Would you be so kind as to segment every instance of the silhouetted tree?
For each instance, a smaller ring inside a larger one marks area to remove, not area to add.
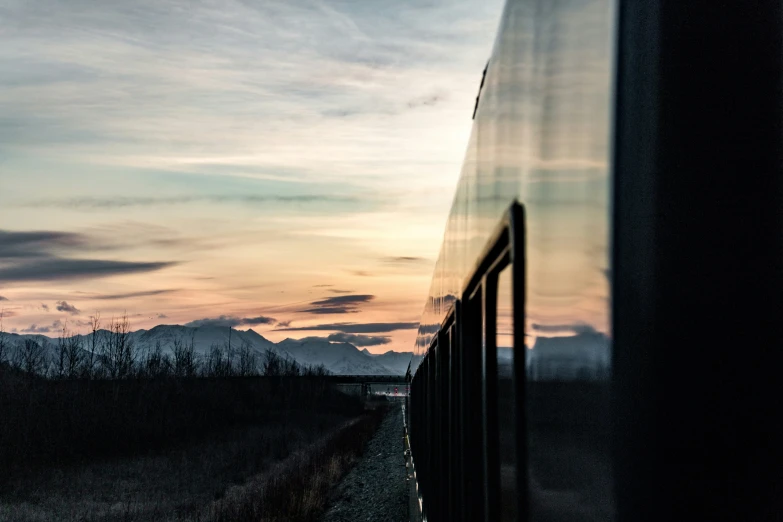
[[[102,341],[101,348],[101,362],[107,375],[111,379],[123,379],[131,376],[134,364],[134,348],[132,340],[130,337],[130,324],[126,314],[119,318],[112,318],[109,325],[109,330]]]
[[[98,351],[100,345],[98,337],[101,324],[100,313],[96,312],[93,316],[90,317],[90,326],[91,334],[88,348],[88,352],[85,357],[83,368],[84,377],[91,378],[95,377]]]
[[[265,358],[263,370],[263,374],[266,376],[277,376],[282,375],[282,359],[277,353],[270,349],[265,349]]]
[[[171,360],[167,355],[163,354],[162,347],[160,340],[156,340],[155,346],[151,348],[147,347],[146,355],[138,362],[138,373],[140,377],[157,378],[162,378],[172,374],[172,364]]]
[[[4,329],[3,318],[5,313],[4,310],[0,310],[0,367],[4,363],[7,357],[8,345],[8,341],[6,337]]]
[[[217,343],[213,343],[210,349],[205,366],[204,375],[211,377],[222,377],[231,376],[233,372],[231,353]]]
[[[45,370],[45,357],[44,346],[38,342],[32,339],[23,339],[18,345],[12,363],[14,367],[31,375],[35,374],[42,375]]]
[[[72,379],[77,378],[82,371],[82,367],[85,359],[85,354],[83,346],[83,339],[81,335],[77,335],[70,331],[71,335],[67,339],[65,349],[65,374],[67,378]]]
[[[252,376],[258,374],[256,354],[253,351],[250,343],[243,339],[238,352],[239,361],[238,374],[241,376]]]
[[[191,377],[196,375],[198,370],[198,366],[195,354],[195,333],[192,333],[190,339],[186,341],[183,336],[176,336],[172,338],[173,351],[174,363],[173,361],[174,373],[177,377]]]

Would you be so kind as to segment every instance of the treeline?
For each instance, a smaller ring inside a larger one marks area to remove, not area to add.
[[[213,343],[206,354],[197,354],[195,348],[195,331],[190,337],[174,336],[168,340],[167,347],[158,339],[154,345],[137,346],[131,335],[130,324],[127,316],[111,319],[103,330],[100,315],[91,317],[90,327],[91,333],[85,336],[69,331],[66,323],[55,341],[41,335],[34,339],[24,338],[14,342],[4,333],[0,321],[0,367],[6,365],[15,371],[57,380],[72,379],[102,379],[117,380],[133,378],[198,377],[305,376],[321,376],[330,374],[324,366],[304,366],[269,349],[260,355],[247,340],[232,346],[230,340],[224,344]]]
[[[324,367],[304,367],[269,350],[259,355],[248,344],[213,346],[203,357],[195,353],[194,339],[174,339],[165,354],[160,344],[150,347],[135,347],[126,317],[109,322],[108,330],[101,330],[99,320],[95,320],[91,336],[73,336],[65,329],[55,342],[20,339],[15,346],[10,335],[0,335],[0,467],[0,481],[30,470],[107,457],[128,456],[175,447],[234,426],[275,423],[283,426],[299,418],[328,417],[332,420],[353,417],[365,411],[362,401],[339,392],[329,383]]]

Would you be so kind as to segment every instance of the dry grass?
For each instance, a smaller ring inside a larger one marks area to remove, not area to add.
[[[289,418],[287,422],[230,429],[212,436],[207,440],[175,450],[136,458],[125,458],[36,472],[10,481],[0,498],[0,520],[20,522],[67,520],[102,521],[128,521],[213,520],[214,506],[224,505],[229,498],[233,504],[243,493],[251,491],[247,484],[265,483],[295,462],[301,462],[302,456],[324,445],[322,440],[331,440],[335,434],[356,425],[356,420],[346,422],[344,417],[328,415]]]
[[[206,520],[213,522],[241,522],[258,521],[269,522],[298,521],[307,522],[317,520],[327,507],[330,491],[348,471],[355,465],[362,453],[366,444],[377,429],[386,410],[377,409],[351,422],[305,450],[297,452],[264,475],[259,477],[210,506]]]
[[[329,489],[354,462],[383,412],[364,412],[360,401],[332,391],[321,382],[309,379],[204,379],[153,381],[94,382],[0,381],[0,413],[5,413],[0,431],[0,460],[10,464],[0,475],[0,521],[26,522],[81,521],[89,522],[172,521],[309,520],[324,507]]]

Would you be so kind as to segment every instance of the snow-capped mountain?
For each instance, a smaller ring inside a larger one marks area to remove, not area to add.
[[[159,342],[163,351],[171,350],[176,342],[183,342],[189,345],[193,340],[194,352],[201,355],[207,354],[214,345],[222,347],[231,344],[232,348],[239,348],[245,344],[253,350],[262,353],[267,349],[275,350],[275,344],[250,329],[245,331],[211,326],[193,327],[188,327],[177,325],[160,325],[148,330],[139,330],[132,333],[131,337],[137,345],[153,347]]]
[[[297,340],[288,338],[276,345],[292,355],[298,361],[303,364],[314,365],[322,365],[332,373],[344,375],[392,375],[397,373],[377,361],[375,357],[357,349],[354,345],[347,343],[338,343],[330,342],[322,338],[310,337]]]
[[[382,364],[384,366],[392,370],[395,375],[404,375],[412,359],[417,360],[421,358],[420,356],[415,356],[408,352],[403,352],[387,351],[385,353],[374,355],[375,360]],[[416,367],[418,363],[414,361],[412,368]]]

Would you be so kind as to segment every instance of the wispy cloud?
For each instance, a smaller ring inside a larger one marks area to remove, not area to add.
[[[359,309],[357,305],[368,302],[374,299],[375,295],[365,294],[355,294],[353,295],[342,295],[311,302],[310,307],[300,310],[302,312],[317,314],[335,314],[358,313]]]
[[[448,96],[442,92],[440,93],[434,93],[421,96],[412,99],[407,102],[407,106],[411,109],[421,107],[431,107],[444,100]]]
[[[0,259],[28,258],[53,255],[54,252],[84,248],[87,244],[87,238],[81,234],[55,231],[43,231],[17,232],[0,230]]]
[[[226,315],[222,315],[215,318],[206,318],[192,321],[185,324],[185,326],[192,327],[226,327],[249,326],[254,326],[262,324],[273,324],[277,322],[274,318],[265,316],[251,317],[244,317],[246,318]]]
[[[76,251],[108,249],[112,247],[83,234],[51,231],[15,232],[0,230],[0,259],[6,260],[0,271],[0,282],[60,281],[65,280],[87,279],[134,273],[155,271],[177,264],[173,262],[142,262],[90,259],[63,257],[63,254]]]
[[[154,290],[133,292],[118,294],[112,294],[102,295],[98,294],[88,295],[84,296],[91,299],[104,300],[114,300],[153,296],[173,293],[179,291],[176,289],[162,289],[158,290]]]
[[[160,314],[157,314],[157,318],[160,319],[167,319],[168,317],[168,316],[162,313],[158,313]]]
[[[531,326],[534,331],[538,333],[568,333],[576,335],[583,333],[594,333],[596,332],[595,328],[591,325],[583,323],[565,324],[559,324],[545,325],[534,323]]]
[[[9,301],[9,299],[1,295],[0,296],[0,301]]]
[[[352,295],[346,295],[326,298],[326,299],[315,301],[311,303],[312,305],[321,306],[349,305],[368,302],[374,299],[375,295],[365,294],[354,294]]]
[[[59,311],[68,313],[72,315],[79,315],[81,311],[74,306],[75,305],[70,304],[65,301],[57,301],[56,305],[56,309]]]
[[[341,342],[353,344],[353,345],[362,347],[371,346],[377,346],[391,343],[390,337],[380,336],[374,336],[340,333],[335,333],[327,336],[327,340],[334,342]]]
[[[39,326],[35,323],[26,328],[21,330],[22,333],[48,333],[55,332],[62,328],[62,323],[60,320],[56,320],[50,325],[45,325]]]
[[[283,331],[335,331],[345,333],[352,333],[356,334],[363,333],[387,333],[400,330],[416,329],[420,323],[408,322],[365,323],[357,323],[343,322],[341,323],[332,323],[313,325],[301,327],[295,327],[281,328],[276,330]]]
[[[41,309],[47,312],[50,310],[48,305],[44,303],[41,303],[40,306]]]
[[[385,257],[381,259],[386,263],[402,265],[407,264],[416,264],[429,263],[428,259],[422,257],[410,256],[397,256],[395,257]]]
[[[345,204],[362,201],[359,197],[338,196],[320,194],[316,195],[189,195],[162,197],[125,197],[121,196],[113,197],[84,197],[61,199],[52,199],[38,200],[25,203],[21,206],[36,208],[58,208],[78,210],[104,210],[125,209],[131,207],[165,206],[204,203],[261,205],[272,203],[302,204],[323,202]]]
[[[67,280],[90,279],[126,274],[140,273],[156,271],[176,265],[174,262],[137,262],[82,259],[47,259],[25,263],[0,269],[0,282],[62,281]]]

